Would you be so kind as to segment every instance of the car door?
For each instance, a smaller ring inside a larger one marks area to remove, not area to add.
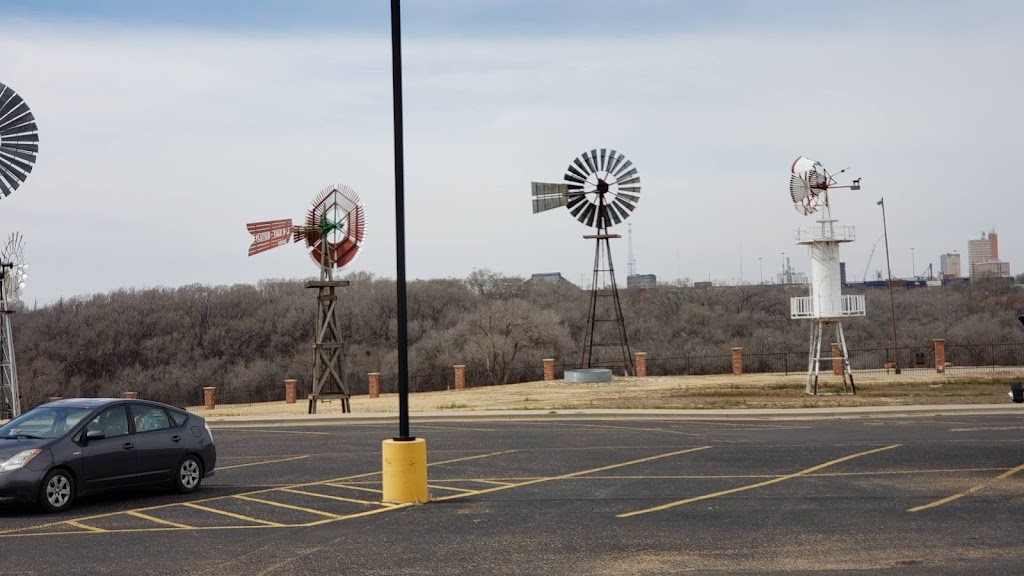
[[[175,425],[162,408],[141,403],[131,403],[129,407],[135,429],[135,434],[139,480],[143,482],[154,482],[168,480],[184,453],[185,445],[183,431]]]
[[[80,442],[84,442],[81,461],[83,488],[88,491],[106,489],[136,483],[137,463],[134,434],[130,431],[126,404],[117,404],[103,410],[88,422],[81,433]],[[98,430],[104,432],[104,438],[86,439],[86,433],[91,430]]]

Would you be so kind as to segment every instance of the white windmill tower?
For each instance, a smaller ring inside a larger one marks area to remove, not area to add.
[[[19,233],[12,233],[0,254],[0,419],[14,418],[21,414],[20,400],[12,336],[11,317],[15,310],[14,304],[19,301],[28,276],[27,272],[28,264],[25,257],[25,246],[23,238]]]
[[[820,213],[821,217],[813,227],[796,230],[796,243],[808,246],[811,259],[810,296],[791,298],[791,319],[812,319],[810,338],[809,361],[806,389],[806,394],[816,394],[821,361],[829,360],[842,362],[843,390],[856,392],[841,320],[848,317],[865,316],[864,295],[842,295],[840,269],[839,244],[855,240],[854,226],[837,226],[837,220],[833,219],[829,202],[829,190],[839,188],[860,189],[860,179],[854,179],[850,185],[839,186],[833,177],[818,162],[801,156],[794,161],[791,168],[790,193],[797,211],[805,215]],[[820,352],[826,325],[833,325],[839,350],[838,356],[831,352],[824,358]]]

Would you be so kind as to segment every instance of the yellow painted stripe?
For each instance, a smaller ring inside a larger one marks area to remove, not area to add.
[[[185,506],[234,518],[245,521],[270,526],[286,526],[280,523],[262,520],[226,511],[200,505],[193,502],[189,502],[181,504]]]
[[[321,525],[339,521],[379,514],[385,512],[414,505],[413,503],[394,504],[392,507],[384,507],[377,509],[341,516],[336,519],[327,519],[315,521],[299,525],[294,525],[297,527],[308,527]]]
[[[703,446],[695,448],[671,452],[654,456],[577,472],[556,476],[538,478],[522,482],[480,490],[437,498],[432,501],[442,501],[489,493],[545,482],[567,479],[603,471],[642,463],[708,449],[712,446]]]
[[[476,491],[468,489],[461,488],[438,485],[432,484],[427,484],[428,488],[431,488],[441,490],[446,490],[450,491],[471,493]]]
[[[481,479],[468,479],[465,481],[474,482],[504,486],[509,486],[513,484],[512,482],[499,481],[495,480]]]
[[[346,484],[332,483],[326,483],[322,485],[329,486],[339,488],[351,489],[351,490],[368,492],[382,494],[383,490]]]
[[[377,501],[369,501],[342,497],[296,489],[289,488],[285,488],[281,491],[297,494],[304,495],[333,500],[360,504],[380,506],[393,507],[396,505],[389,503],[384,503]]]
[[[925,505],[908,509],[908,512],[916,512],[939,506],[956,500],[973,493],[993,484],[998,481],[1010,477],[1024,469],[1024,464],[1011,469],[991,480],[972,487],[965,491],[936,501]]]
[[[821,464],[812,467],[795,473],[781,476],[761,482],[673,502],[654,507],[617,515],[620,518],[624,518],[652,512],[660,511],[674,507],[690,503],[759,488],[787,480],[808,475],[818,470],[857,458],[896,448],[901,445],[896,444],[850,455]]]
[[[70,525],[84,530],[95,532],[106,532],[107,530],[99,528],[84,524],[77,521],[73,520],[66,523]]]
[[[221,427],[213,426],[212,428],[220,432],[240,431],[249,433],[256,432],[272,434],[287,434],[310,435],[329,435],[334,433],[328,432],[304,431],[296,431],[272,429],[260,428]]]
[[[185,525],[162,519],[135,511],[127,511],[125,514],[137,517],[146,520],[167,525],[178,528],[185,529],[190,529],[194,527]],[[118,531],[117,529],[112,531]]]
[[[308,458],[310,455],[298,456],[271,460],[248,463],[217,467],[216,470],[219,471],[230,469],[277,463],[291,461]]]
[[[293,510],[300,511],[317,515],[329,517],[336,519],[341,518],[341,516],[334,514],[314,509],[297,506],[273,501],[245,496],[235,496],[239,499]]]

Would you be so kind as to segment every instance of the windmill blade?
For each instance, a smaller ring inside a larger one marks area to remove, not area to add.
[[[593,173],[597,171],[597,167],[591,154],[597,151],[593,150],[591,153],[585,152],[581,155],[584,161],[589,169],[589,173]]]
[[[37,144],[39,140],[35,118],[26,102],[12,89],[0,82],[0,198],[6,197],[19,188],[33,168],[38,150]]]
[[[289,243],[293,232],[292,219],[283,219],[250,223],[246,224],[247,230],[253,236],[253,240],[248,249],[248,256],[252,256]]]
[[[600,150],[599,169],[606,172],[607,150],[603,148]]]
[[[610,174],[614,172],[620,164],[624,157],[618,153],[614,150],[609,150],[609,162],[606,168],[606,172]]]

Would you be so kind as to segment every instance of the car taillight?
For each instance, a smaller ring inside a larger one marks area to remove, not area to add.
[[[204,420],[204,425],[211,442],[213,442],[213,435],[211,430],[208,424]]]

